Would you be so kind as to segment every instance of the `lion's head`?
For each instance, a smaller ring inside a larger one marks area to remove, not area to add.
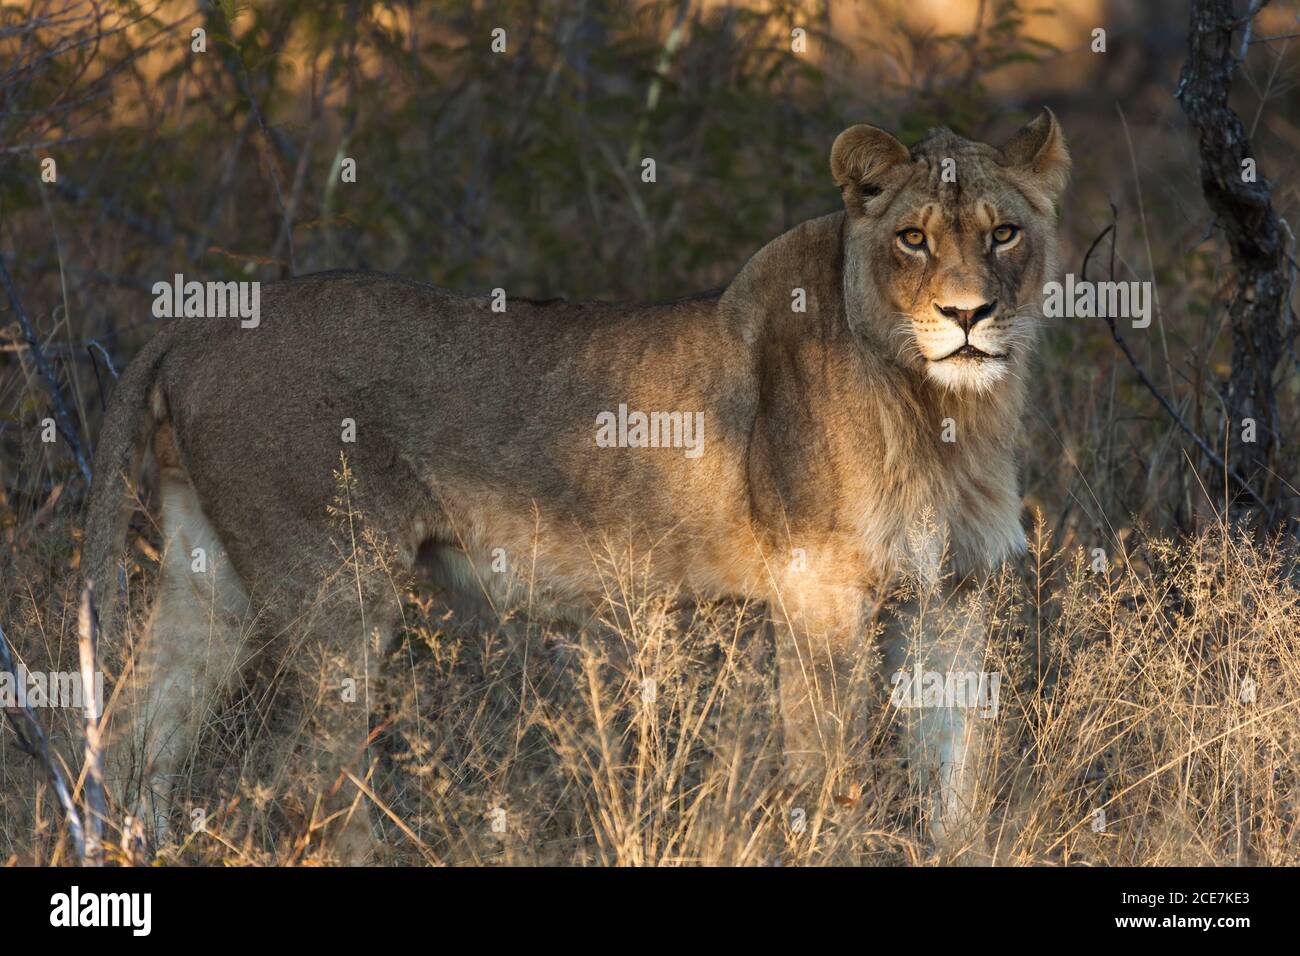
[[[935,131],[911,150],[880,128],[858,124],[839,135],[831,152],[832,175],[842,191],[849,222],[845,251],[846,293],[855,327],[897,350],[898,358],[944,389],[984,393],[1013,376],[1035,339],[1043,286],[1056,269],[1056,226],[1054,206],[1067,183],[1070,161],[1064,137],[1053,114],[1046,109],[1001,149],[962,138],[945,129]]]

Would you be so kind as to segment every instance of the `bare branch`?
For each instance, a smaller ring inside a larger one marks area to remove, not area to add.
[[[55,414],[56,426],[68,445],[87,484],[91,485],[92,477],[91,468],[83,451],[79,435],[63,401],[57,380],[52,369],[43,352],[39,338],[22,306],[3,258],[0,254],[0,281],[4,286],[6,294],[29,346],[34,363],[50,394]]]

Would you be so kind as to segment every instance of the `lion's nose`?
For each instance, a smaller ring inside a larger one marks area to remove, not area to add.
[[[967,333],[981,320],[993,314],[998,302],[995,300],[991,302],[986,302],[974,307],[961,308],[950,306],[941,306],[937,303],[934,304],[935,309],[942,315],[958,324]]]

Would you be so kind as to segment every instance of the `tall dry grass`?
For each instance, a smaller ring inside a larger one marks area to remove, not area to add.
[[[439,592],[407,581],[402,640],[383,662],[367,778],[337,782],[380,822],[386,863],[617,865],[889,865],[939,862],[924,838],[929,802],[910,773],[883,671],[866,706],[870,730],[834,787],[794,789],[781,770],[772,647],[760,608],[734,603],[683,605],[647,587],[632,568],[613,569],[599,626],[575,631],[517,613],[496,624],[463,625]],[[988,584],[984,671],[1002,674],[997,716],[980,723],[986,746],[978,768],[978,807],[993,860],[1001,864],[1174,865],[1296,865],[1300,754],[1300,608],[1295,555],[1276,541],[1260,544],[1217,524],[1190,538],[1138,537],[1108,556],[1104,570],[1081,548],[1057,548],[1040,516],[1028,558]],[[320,659],[302,653],[252,670],[210,706],[181,787],[180,840],[150,856],[160,862],[211,865],[331,862],[320,842],[322,794],[309,772],[311,706],[327,706]],[[22,864],[67,861],[69,849],[57,812],[32,763],[6,743],[0,753],[0,853]],[[77,606],[67,578],[32,554],[14,572],[25,596],[13,624],[41,637],[24,648],[27,667],[55,669],[65,664]],[[134,578],[128,640],[106,662],[112,688],[131,664],[129,651],[140,632],[152,575]],[[46,710],[66,754],[78,733],[75,716]],[[109,707],[129,716],[134,705],[126,690]]]

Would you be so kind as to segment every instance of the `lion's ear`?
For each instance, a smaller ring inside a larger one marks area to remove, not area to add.
[[[836,138],[831,151],[830,163],[833,180],[841,188],[869,186],[895,165],[908,161],[910,155],[908,149],[891,134],[877,127],[861,124],[846,129]]]
[[[1050,109],[1044,107],[1038,116],[1021,128],[1001,150],[1007,165],[1021,168],[1035,177],[1050,200],[1055,203],[1064,191],[1068,181],[1071,161],[1063,132],[1055,116]]]

